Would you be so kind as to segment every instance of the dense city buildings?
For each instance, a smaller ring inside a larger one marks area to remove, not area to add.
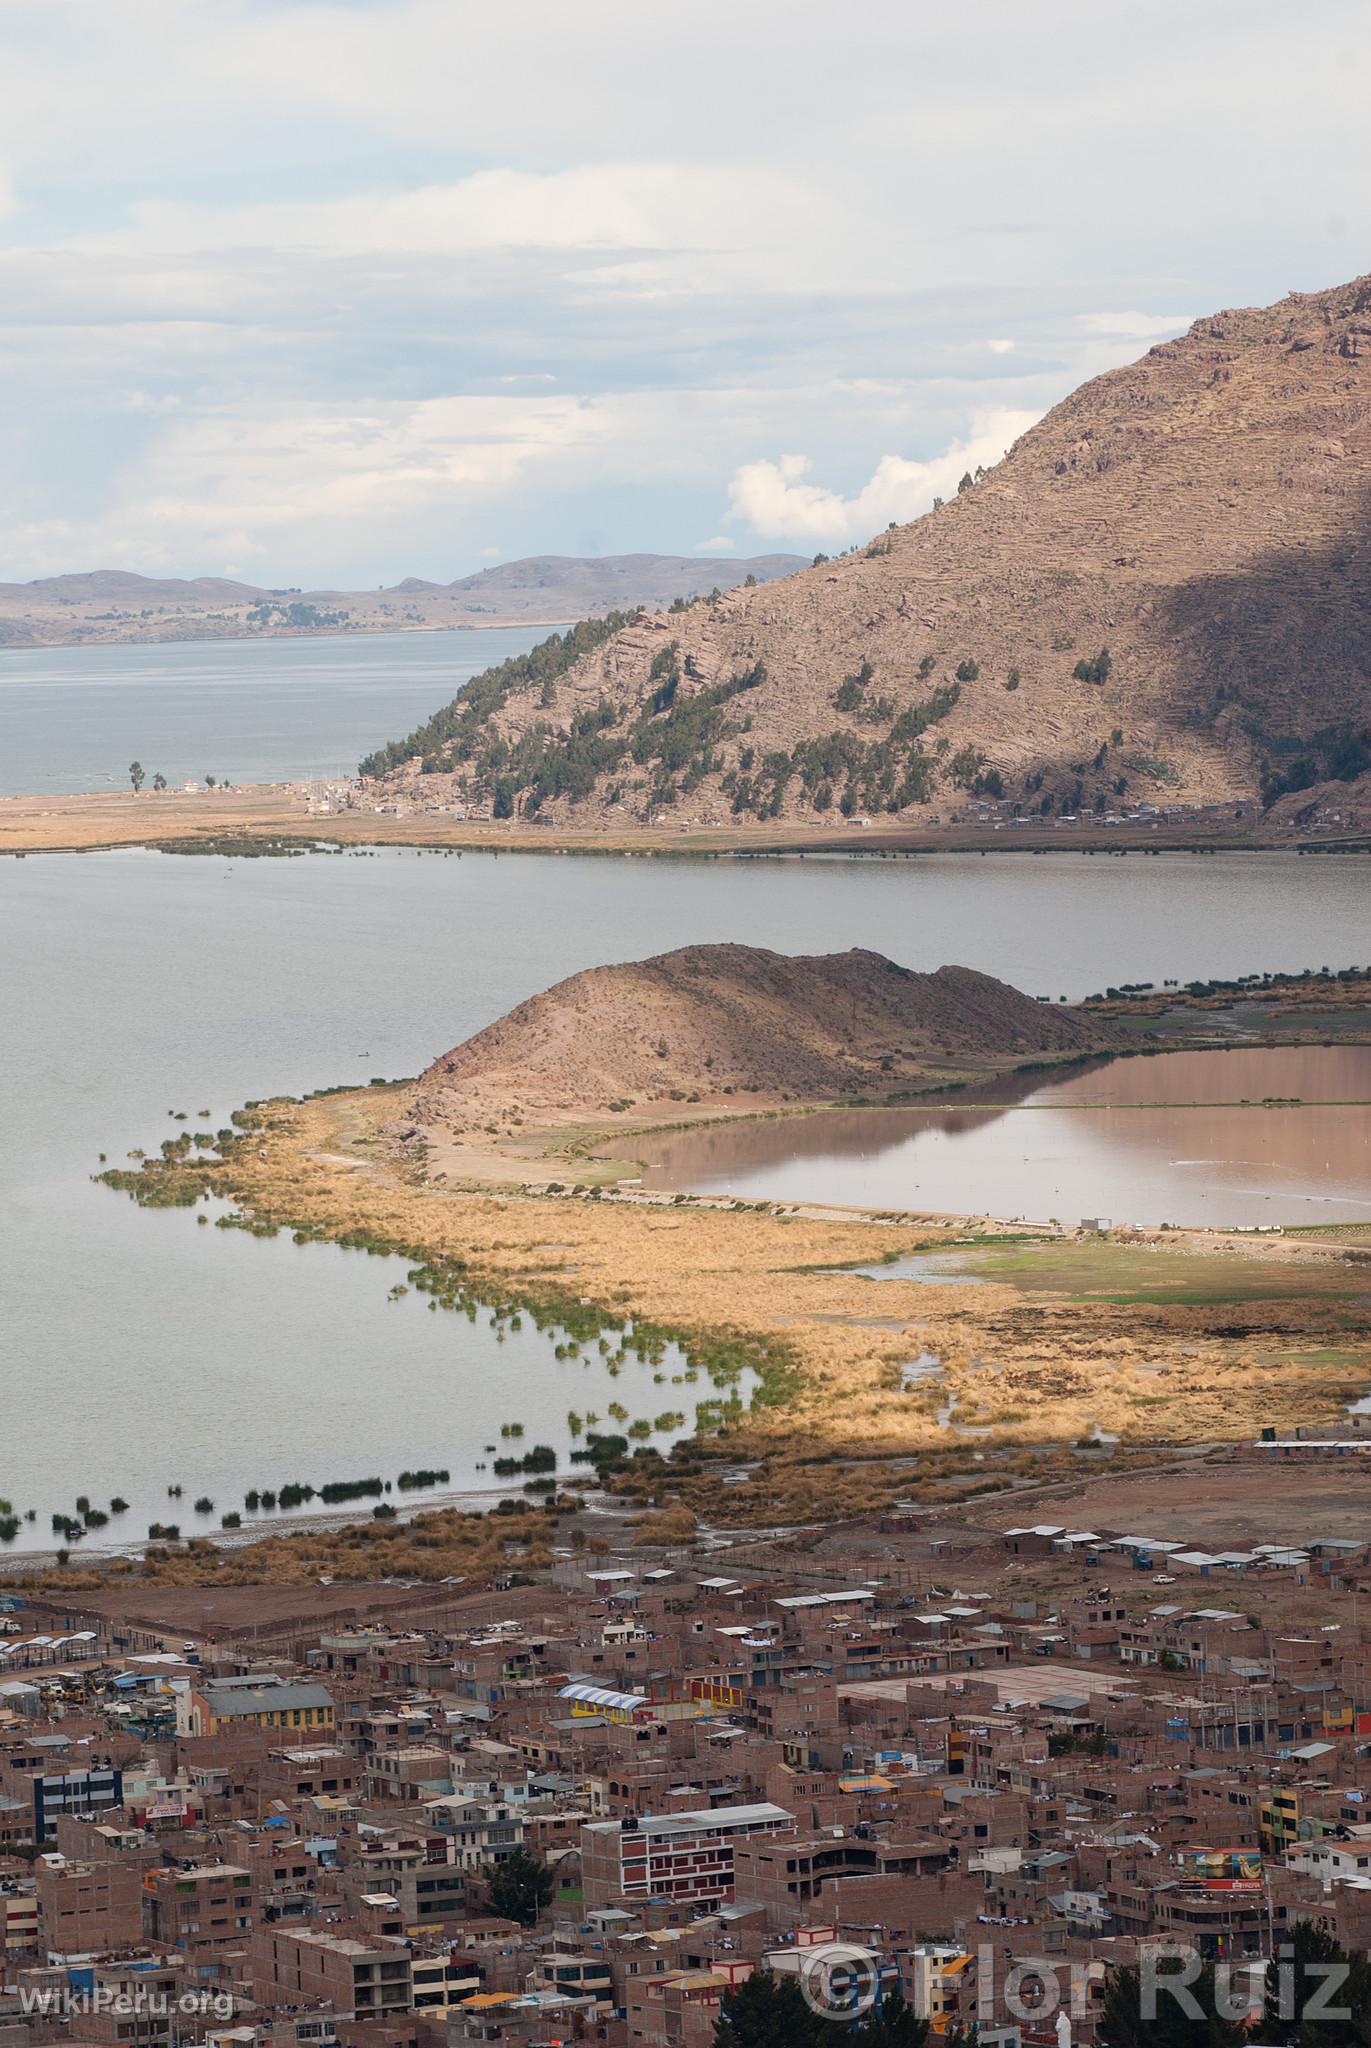
[[[726,1999],[756,1972],[795,1977],[810,2002],[836,1996],[857,1953],[878,2002],[898,1988],[938,2038],[976,2021],[985,2048],[1056,2048],[1058,2008],[1043,2001],[1043,1972],[1068,2006],[1072,2041],[1090,2044],[1117,1974],[1173,1947],[1246,1974],[1256,2012],[1266,1963],[1306,1920],[1351,1951],[1371,1944],[1371,1635],[1360,1622],[1371,1544],[1345,1532],[1254,1535],[1269,1467],[1256,1448],[1228,1464],[1250,1507],[1202,1543],[1174,1504],[1147,1529],[1102,1527],[1103,1482],[1088,1489],[1089,1523],[966,1507],[691,1549],[576,1539],[533,1584],[340,1586],[15,1594],[4,1620],[7,1682],[0,1718],[0,2039],[7,2048],[74,2042],[141,2048],[443,2048],[469,2042],[708,2048]]]

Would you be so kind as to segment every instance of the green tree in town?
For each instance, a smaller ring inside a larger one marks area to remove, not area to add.
[[[759,1969],[724,1997],[714,2036],[714,2048],[833,2048],[833,2022],[814,2012],[805,2001],[797,1978],[791,1974],[777,1975]]]
[[[1265,1994],[1266,2031],[1273,2037],[1297,2043],[1299,2048],[1361,2048],[1371,2040],[1371,1974],[1365,1954],[1346,1952],[1333,1936],[1309,1920],[1297,1920],[1267,1967]],[[1321,2018],[1307,2013],[1311,2003],[1346,2012],[1345,2018]]]
[[[130,765],[128,773],[135,794],[141,791],[145,778],[145,772],[141,763],[135,759]]]
[[[554,1879],[546,1864],[522,1848],[516,1848],[510,1857],[487,1868],[484,1879],[489,1909],[494,1914],[530,1926],[535,1923],[541,1911],[551,1902],[554,1891]]]
[[[1226,2018],[1218,2008],[1214,1964],[1205,1962],[1198,1975],[1183,1988],[1179,1967],[1174,1974],[1175,1992],[1167,1988],[1168,1969],[1159,1973],[1155,1996],[1156,2014],[1143,2013],[1145,1988],[1139,1969],[1126,1967],[1113,1972],[1107,1983],[1096,2038],[1098,2048],[1240,2048],[1247,2038],[1244,2023]]]
[[[930,2022],[916,2014],[898,1990],[885,1997],[878,2011],[873,2008],[864,2018],[861,2024],[849,2038],[867,2048],[926,2048],[930,2035]]]

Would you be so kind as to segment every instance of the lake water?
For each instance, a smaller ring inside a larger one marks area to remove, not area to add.
[[[407,632],[329,637],[0,650],[0,794],[84,792],[126,787],[128,763],[137,758],[150,778],[159,769],[173,785],[210,774],[237,784],[355,775],[359,758],[427,720],[470,676],[534,645],[554,629],[544,626],[427,633]]]
[[[286,860],[180,857],[138,850],[0,861],[0,1243],[6,1274],[0,1323],[0,1495],[38,1509],[40,1534],[79,1492],[156,1503],[127,1518],[132,1536],[152,1518],[194,1522],[183,1510],[202,1488],[222,1505],[252,1486],[363,1476],[404,1466],[448,1466],[454,1483],[484,1483],[475,1468],[502,1421],[524,1420],[529,1440],[557,1441],[566,1410],[597,1408],[582,1364],[548,1357],[552,1344],[527,1331],[499,1346],[463,1319],[386,1298],[404,1267],[319,1245],[300,1247],[197,1226],[193,1213],[141,1210],[90,1180],[102,1150],[116,1163],[133,1146],[153,1146],[183,1128],[167,1111],[209,1109],[216,1129],[238,1104],[279,1091],[406,1074],[539,989],[580,968],[683,944],[726,939],[763,943],[784,951],[831,950],[861,943],[921,969],[953,960],[994,971],[1032,992],[1078,996],[1105,982],[1361,963],[1371,958],[1366,866],[1354,857],[946,857],[918,862],[673,862],[531,855],[427,855],[398,849]],[[681,1392],[628,1365],[617,1384],[635,1417],[687,1407]],[[187,1490],[171,1513],[164,1486],[175,1479]]]
[[[1371,1220],[1371,1046],[1225,1049],[1096,1062],[1050,1082],[1022,1077],[975,1090],[970,1103],[915,1110],[839,1111],[665,1136],[652,1144],[643,1179],[651,1187],[730,1193],[750,1199],[825,1201],[851,1205],[1071,1222],[1090,1215],[1127,1223],[1231,1226],[1334,1223]]]

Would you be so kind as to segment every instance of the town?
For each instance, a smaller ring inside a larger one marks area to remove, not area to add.
[[[1306,1921],[1351,1953],[1371,1943],[1371,1641],[1358,1604],[1371,1585],[1371,1542],[1347,1535],[1199,1548],[1173,1504],[1153,1532],[938,1511],[647,1550],[583,1538],[559,1547],[539,1582],[126,1588],[65,1594],[51,1575],[0,1599],[0,1916],[5,1964],[0,2036],[5,2048],[78,2041],[106,2048],[443,2048],[481,2042],[706,2048],[730,1996],[757,1971],[797,1978],[815,2010],[867,1970],[874,1997],[896,1989],[932,2034],[1002,2048],[1091,2040],[1113,1976],[1176,1948],[1245,1973],[1259,2014],[1266,1964]],[[1230,1453],[1229,1477],[1259,1493],[1277,1467],[1288,1490],[1365,1452],[1366,1439],[1292,1438]]]

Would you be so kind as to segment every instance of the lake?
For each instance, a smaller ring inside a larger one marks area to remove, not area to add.
[[[529,648],[555,630],[545,625],[456,631],[0,650],[0,794],[71,793],[125,787],[130,761],[141,760],[149,779],[160,770],[173,785],[210,774],[240,785],[355,774],[359,758],[426,721],[470,676]]]
[[[940,857],[917,861],[679,861],[383,850],[285,860],[185,857],[138,850],[0,860],[0,1237],[6,1257],[5,1315],[0,1321],[0,1495],[40,1512],[40,1536],[78,1494],[123,1492],[131,1537],[167,1518],[202,1490],[222,1506],[251,1486],[367,1476],[405,1466],[448,1466],[454,1484],[487,1484],[476,1468],[503,1421],[525,1421],[529,1440],[563,1444],[566,1415],[607,1392],[580,1363],[527,1329],[503,1345],[482,1324],[428,1312],[413,1294],[390,1302],[402,1263],[198,1226],[192,1211],[144,1211],[91,1181],[100,1151],[115,1162],[182,1129],[167,1113],[181,1108],[213,1130],[246,1099],[412,1073],[539,988],[583,967],[690,943],[729,939],[789,952],[872,946],[917,969],[962,960],[1030,991],[1078,996],[1109,982],[1363,963],[1371,956],[1366,864],[1352,856]],[[629,1362],[618,1383],[634,1417],[687,1407],[680,1392]],[[164,1487],[187,1489],[171,1513]]]
[[[1371,1046],[1250,1048],[1184,1052],[1096,1063],[1045,1082],[1040,1076],[1009,1079],[933,1108],[832,1112],[667,1135],[650,1143],[643,1179],[648,1187],[733,1194],[746,1199],[793,1200],[1075,1223],[1085,1215],[1141,1225],[1269,1226],[1371,1221]]]

